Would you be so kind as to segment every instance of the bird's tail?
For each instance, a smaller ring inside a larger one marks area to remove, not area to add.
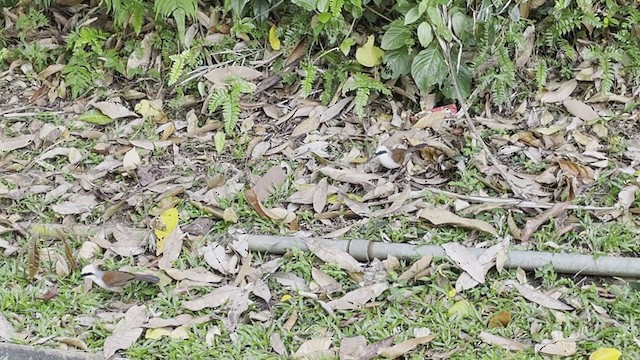
[[[145,274],[135,274],[136,277],[134,278],[138,281],[142,281],[150,283],[155,283],[159,282],[160,279],[157,276]]]

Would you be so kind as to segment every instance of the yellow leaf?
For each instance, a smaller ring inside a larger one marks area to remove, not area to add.
[[[223,220],[226,222],[237,223],[239,219],[238,216],[235,211],[232,207],[228,207],[230,208],[226,208],[223,213]]]
[[[288,294],[286,294],[282,296],[280,300],[281,302],[285,302],[293,298],[292,297],[292,296]]]
[[[366,43],[361,47],[356,50],[356,60],[362,65],[366,67],[373,67],[381,64],[384,53],[382,50],[374,45],[375,38],[374,35],[370,35]]]
[[[274,25],[272,25],[269,31],[269,43],[273,50],[280,50],[281,46],[281,43],[276,33],[277,27]]]
[[[448,309],[448,313],[450,317],[457,317],[462,318],[467,316],[471,314],[473,310],[473,308],[471,304],[466,300],[460,300],[454,304]]]
[[[600,348],[594,352],[590,355],[589,360],[617,360],[621,357],[622,353],[618,350],[614,348]]]
[[[146,339],[158,339],[162,337],[163,336],[168,336],[171,334],[171,330],[170,330],[166,328],[157,328],[153,329],[147,329],[145,336]]]
[[[179,217],[178,210],[175,208],[169,208],[161,214],[156,226],[154,233],[157,239],[156,248],[156,255],[162,254],[164,247],[164,241],[178,225]]]
[[[453,287],[452,289],[448,290],[447,294],[449,298],[450,298],[454,297],[457,293],[457,292]]]

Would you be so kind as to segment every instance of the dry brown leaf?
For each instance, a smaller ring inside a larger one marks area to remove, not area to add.
[[[188,314],[182,314],[172,318],[165,319],[163,318],[153,318],[149,319],[146,323],[141,326],[145,328],[150,328],[175,327],[183,325],[189,322],[194,319],[192,315]]]
[[[383,348],[387,348],[391,346],[396,336],[393,335],[374,343],[368,345],[360,355],[359,360],[369,360],[378,357],[378,351]]]
[[[239,77],[245,80],[250,81],[254,80],[262,76],[262,73],[256,70],[251,67],[241,66],[230,66],[222,68],[222,67],[214,69],[203,76],[208,80],[217,85],[225,85],[227,80],[231,77]]]
[[[123,319],[119,321],[113,333],[105,339],[103,350],[103,354],[105,358],[109,358],[115,354],[118,350],[127,349],[132,346],[143,332],[142,325],[146,321],[145,307],[140,305],[133,305],[125,314]]]
[[[568,174],[586,181],[586,182],[590,182],[594,181],[595,175],[594,170],[587,166],[582,165],[568,160],[559,159],[557,162],[562,171],[566,174]]]
[[[77,338],[71,337],[57,337],[56,340],[67,345],[72,346],[76,348],[84,351],[88,351],[89,349],[87,344],[82,340]]]
[[[500,346],[504,349],[514,351],[518,351],[525,350],[528,346],[519,342],[499,336],[482,331],[479,336],[479,339],[485,343],[492,345]]]
[[[548,355],[566,356],[570,356],[574,355],[577,351],[577,343],[575,338],[564,338],[562,331],[553,331],[551,335],[553,339],[548,339],[543,341],[539,344],[534,347],[536,353],[542,353]]]
[[[561,301],[551,297],[539,291],[532,289],[527,286],[521,285],[514,282],[509,282],[509,285],[513,285],[517,289],[521,296],[530,301],[550,309],[570,311],[574,309],[573,307],[568,305]]]
[[[352,291],[346,294],[341,298],[328,302],[326,305],[333,309],[348,310],[356,309],[379,296],[390,287],[388,283],[377,283],[376,284],[368,285]]]
[[[399,276],[398,280],[403,281],[414,279],[420,274],[421,274],[428,268],[431,263],[433,257],[430,255],[425,255],[420,259],[413,263],[409,269]]]
[[[31,241],[28,252],[28,274],[30,279],[34,278],[38,272],[40,263],[40,255],[39,257],[40,250],[38,244],[38,238],[34,237]]]
[[[442,225],[444,224],[453,225],[465,228],[484,231],[493,235],[497,236],[498,234],[495,228],[490,224],[484,221],[480,220],[460,217],[446,210],[435,208],[426,208],[428,209],[423,209],[418,213],[418,217],[423,218],[435,225]]]
[[[136,69],[141,67],[144,71],[149,67],[151,58],[152,50],[152,41],[157,35],[157,33],[152,31],[146,34],[143,39],[140,43],[139,46],[134,49],[128,59],[127,64],[127,73],[131,75],[131,70]],[[141,47],[142,51],[139,51]]]
[[[222,320],[228,330],[232,332],[234,331],[239,321],[241,315],[248,309],[249,305],[249,296],[250,292],[248,288],[244,288],[238,293],[230,299],[229,310],[227,318]]]
[[[477,282],[484,284],[485,280],[485,275],[486,273],[483,266],[474,255],[463,246],[458,243],[447,243],[442,245],[448,257],[459,267],[471,276]]]
[[[361,202],[351,199],[350,197],[343,194],[342,195],[341,193],[340,198],[349,208],[351,210],[356,214],[363,217],[367,217],[371,215],[371,211],[367,205]]]
[[[547,103],[553,103],[560,102],[568,98],[573,92],[577,86],[577,80],[573,79],[562,84],[559,88],[554,91],[547,92],[541,96],[540,101]]]
[[[293,355],[293,359],[314,359],[329,358],[333,358],[333,351],[329,350],[332,343],[332,337],[322,337],[320,338],[312,339],[307,341],[303,343]]]
[[[320,122],[318,116],[309,116],[309,117],[297,125],[293,130],[290,136],[292,137],[296,137],[307,134],[316,130],[320,126]]]
[[[79,214],[88,213],[92,212],[97,203],[94,195],[90,194],[73,194],[68,200],[62,203],[53,205],[51,207],[52,210],[57,213],[62,215]]]
[[[268,196],[272,194],[283,184],[286,179],[287,175],[283,168],[279,165],[273,165],[267,172],[267,173],[258,179],[253,187],[254,191],[261,202],[265,200]]]
[[[243,290],[235,286],[223,285],[212,292],[206,295],[191,301],[187,301],[183,303],[184,307],[188,309],[193,311],[197,311],[201,310],[205,308],[213,308],[221,306],[229,302],[237,296],[240,295]]]
[[[325,262],[335,264],[349,272],[362,272],[363,266],[351,255],[335,246],[312,239],[303,240],[311,252],[316,256]]]
[[[134,112],[122,105],[111,102],[107,102],[103,101],[93,104],[93,106],[101,111],[105,115],[112,119],[115,119],[127,117],[135,117],[139,116]]]
[[[498,254],[503,253],[507,250],[509,242],[510,240],[506,239],[491,247],[486,250],[478,257],[478,262],[482,265],[483,269],[485,275],[496,263]],[[459,292],[470,289],[480,284],[475,280],[466,272],[465,272],[457,279],[455,287],[456,291]]]
[[[179,225],[164,239],[164,247],[162,257],[157,264],[159,268],[166,271],[167,269],[172,268],[173,261],[179,258],[183,243],[184,235]]]
[[[342,290],[342,288],[338,282],[330,276],[321,270],[314,267],[312,269],[312,278],[316,283],[318,287],[318,291],[327,294],[331,294]]]
[[[569,204],[565,202],[566,203],[557,203],[553,205],[553,206],[534,218],[527,220],[524,228],[522,232],[521,238],[523,242],[527,242],[536,230],[552,218],[563,212]]]
[[[61,71],[64,67],[66,65],[62,64],[54,64],[50,65],[46,68],[40,73],[38,75],[35,79],[42,81],[46,79],[50,76],[56,73]]]
[[[380,178],[380,176],[376,174],[373,174],[348,170],[337,169],[329,167],[324,167],[320,169],[321,173],[330,178],[335,180],[364,186],[368,186],[373,187],[374,185],[370,180],[375,180]]]
[[[388,358],[396,358],[400,357],[404,355],[415,348],[420,345],[426,344],[432,341],[436,336],[432,334],[428,336],[418,337],[407,340],[393,346],[379,349],[378,352],[379,355]]]
[[[361,355],[365,350],[367,346],[367,341],[365,337],[361,335],[353,337],[346,337],[341,340],[339,351],[339,356],[340,360],[361,360]]]
[[[25,147],[29,145],[33,141],[35,137],[34,135],[23,135],[12,138],[0,140],[0,152],[7,152]]]
[[[194,281],[213,283],[220,283],[224,278],[211,272],[201,267],[183,270],[175,269],[172,268],[164,270],[170,277],[178,281],[186,279]]]
[[[126,228],[118,224],[113,231],[112,234],[116,241],[112,243],[104,239],[93,238],[92,241],[104,248],[112,251],[121,256],[127,257],[142,254],[144,251],[144,244],[146,236],[137,237]]]
[[[327,202],[328,190],[328,182],[326,177],[320,180],[315,188],[315,190],[313,193],[313,208],[316,213],[322,213],[325,207]]]
[[[568,99],[563,101],[563,104],[569,113],[585,121],[589,121],[597,119],[601,117],[594,111],[592,107],[582,102],[575,99]]]
[[[270,343],[271,347],[278,355],[285,356],[286,354],[286,347],[279,334],[275,332],[272,332],[270,336]]]
[[[237,273],[239,260],[238,256],[233,253],[228,253],[224,247],[216,243],[212,244],[209,244],[198,249],[198,253],[203,256],[208,265],[222,274],[228,275]]]

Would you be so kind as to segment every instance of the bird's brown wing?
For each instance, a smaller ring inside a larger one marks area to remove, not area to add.
[[[126,284],[131,281],[136,279],[136,275],[131,273],[120,271],[105,271],[103,277],[103,281],[107,284],[111,286],[115,286],[117,287],[122,286]]]

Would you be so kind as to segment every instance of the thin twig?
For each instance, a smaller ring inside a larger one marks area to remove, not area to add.
[[[476,128],[465,106],[461,106],[462,110],[464,113],[467,125],[476,139],[481,145],[486,155],[511,188],[514,193],[524,199],[528,199],[527,195],[515,185],[508,174],[503,170],[502,166],[493,155]],[[450,47],[441,39],[437,37],[439,43],[445,57],[451,79],[456,95],[457,100],[462,104],[466,103],[462,97],[454,71],[450,53]]]

